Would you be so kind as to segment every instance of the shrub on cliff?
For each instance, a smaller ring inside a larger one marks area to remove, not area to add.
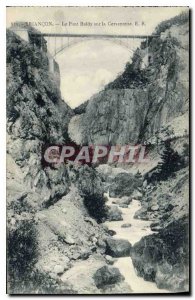
[[[155,34],[161,34],[159,33],[163,32],[168,29],[172,26],[175,25],[181,25],[189,21],[189,12],[184,12],[168,20],[166,20],[162,22],[156,27]]]
[[[59,279],[54,279],[48,274],[41,272],[37,270],[35,265],[38,259],[38,246],[36,237],[37,233],[35,226],[34,220],[22,220],[17,227],[13,227],[8,229],[8,243],[7,247],[8,253],[8,294],[13,294],[76,294],[77,292],[73,290],[70,284],[63,282]]]
[[[88,210],[89,214],[97,220],[97,222],[102,222],[106,216],[106,208],[104,200],[104,198],[96,195],[86,194],[84,197],[84,203]]]
[[[181,158],[180,157],[177,151],[175,151],[172,149],[169,141],[168,140],[165,144],[165,149],[162,154],[161,157],[162,161],[163,162],[159,163],[159,175],[160,179],[166,180],[169,177],[175,172],[180,169]]]
[[[146,78],[144,70],[139,70],[140,58],[139,56],[136,52],[133,58],[133,62],[131,63],[127,63],[124,71],[122,75],[118,76],[114,81],[108,84],[105,88],[106,90],[109,89],[120,89],[129,88],[132,86],[142,86],[147,83],[147,78]]]
[[[28,275],[31,273],[34,266],[37,261],[38,253],[37,247],[36,232],[35,225],[33,220],[22,220],[19,225],[14,230],[8,229],[7,249],[8,253],[7,258],[8,256],[8,280],[11,292],[18,284],[18,282],[23,282]]]
[[[157,167],[155,167],[153,172],[149,175],[149,173],[146,177],[146,179],[150,182],[155,181],[166,180],[172,176],[174,176],[177,171],[186,166],[186,164],[182,156],[177,153],[179,152],[172,150],[170,141],[166,141],[164,144],[164,150],[162,154],[161,155],[161,162],[158,163]]]
[[[59,279],[52,278],[49,274],[43,273],[37,270],[33,270],[32,272],[21,281],[20,279],[17,280],[17,284],[12,288],[11,293],[12,294],[42,294],[76,294],[78,293],[74,290],[73,290],[72,286],[68,283],[63,282]]]

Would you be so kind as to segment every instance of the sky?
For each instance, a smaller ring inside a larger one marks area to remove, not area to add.
[[[7,27],[9,28],[12,22],[20,21],[29,22],[33,22],[34,27],[44,33],[55,33],[118,34],[150,35],[161,21],[166,20],[188,9],[184,7],[87,7],[7,7]],[[58,54],[55,59],[59,63],[61,78],[61,93],[63,98],[72,108],[76,107],[88,99],[103,88],[109,82],[116,78],[118,74],[122,72],[127,62],[131,61],[132,51],[122,46],[106,40],[88,40],[71,46]],[[140,41],[136,40],[129,41],[132,50],[139,46]],[[129,25],[116,26],[111,23],[129,23]],[[82,22],[87,24],[81,26]],[[38,25],[37,22],[43,22]]]

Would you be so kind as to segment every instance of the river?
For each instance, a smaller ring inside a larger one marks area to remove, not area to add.
[[[114,230],[116,233],[113,238],[119,238],[128,240],[133,246],[137,242],[143,237],[147,235],[153,234],[150,228],[151,221],[146,221],[138,219],[133,218],[135,213],[141,206],[140,201],[136,200],[132,200],[128,208],[123,208],[119,207],[122,212],[123,221],[111,221],[105,223],[110,230]],[[129,284],[134,293],[170,293],[170,291],[163,289],[159,289],[156,284],[152,282],[146,281],[141,277],[137,276],[136,271],[134,267],[132,262],[131,257],[122,257],[117,259],[117,260],[113,265],[118,268],[123,276],[125,277],[125,281]],[[107,205],[118,205],[111,202],[114,200],[117,198],[110,198],[108,194],[106,194],[108,199]],[[131,227],[125,228],[121,228],[121,224],[131,223]]]

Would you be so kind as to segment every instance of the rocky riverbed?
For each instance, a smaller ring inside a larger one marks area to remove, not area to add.
[[[135,212],[139,210],[141,206],[140,200],[132,200],[130,204],[125,207],[120,207],[119,204],[114,204],[117,203],[124,202],[120,199],[112,198],[107,194],[106,195],[109,199],[106,205],[119,207],[122,213],[122,221],[107,221],[106,224],[110,230],[112,230],[117,233],[114,236],[115,239],[122,239],[126,240],[130,242],[132,246],[137,242],[143,237],[149,235],[153,233],[151,230],[150,226],[152,222],[150,221],[146,221],[134,218]],[[114,266],[118,268],[125,279],[125,282],[130,285],[133,293],[166,293],[171,291],[157,288],[156,284],[145,280],[137,275],[136,269],[134,267],[130,256],[126,257],[120,257],[115,261]],[[125,290],[124,293],[128,293]]]

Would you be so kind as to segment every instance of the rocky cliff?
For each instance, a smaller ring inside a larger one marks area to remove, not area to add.
[[[68,123],[74,113],[71,109],[61,98],[59,87],[59,82],[54,74],[49,71],[49,58],[48,53],[39,47],[39,40],[35,44],[22,39],[9,29],[7,35],[7,194],[8,262],[8,293],[15,294],[29,294],[33,293],[44,294],[100,293],[99,285],[93,280],[93,275],[100,267],[111,276],[101,283],[101,288],[106,288],[107,284],[112,283],[113,292],[120,291],[124,288],[131,290],[124,283],[124,279],[117,270],[116,275],[112,275],[112,268],[107,266],[104,240],[108,235],[103,227],[99,224],[105,216],[105,206],[100,176],[95,170],[86,166],[76,167],[72,165],[64,165],[53,167],[42,165],[43,148],[48,144],[64,144],[70,141],[67,132]],[[73,274],[79,278],[66,277],[65,272],[73,268]],[[82,273],[83,267],[88,269],[88,273],[83,281]]]
[[[116,80],[106,86],[104,90],[92,97],[81,109],[77,109],[78,116],[73,117],[70,123],[69,132],[73,139],[81,143],[114,144],[135,143],[148,140],[158,131],[169,122],[182,115],[188,110],[189,88],[189,66],[188,62],[189,58],[189,19],[188,14],[183,14],[159,25],[154,34],[158,35],[157,37],[149,38],[148,43],[142,42],[141,46],[135,52],[131,63],[127,63],[125,70]],[[79,125],[79,132],[74,129],[75,124]]]
[[[24,179],[25,186],[30,188],[43,194],[40,204],[49,199],[50,195],[49,188],[42,189],[42,187],[49,187],[49,182],[50,175],[48,171],[43,169],[41,163],[42,148],[45,144],[56,143],[62,143],[68,140],[67,131],[67,127],[70,119],[73,113],[69,106],[61,99],[60,91],[53,74],[49,72],[49,60],[46,52],[40,50],[22,39],[12,32],[8,30],[7,35],[7,135],[7,152],[9,157],[14,160],[21,169]],[[68,184],[64,182],[63,192],[67,192]]]

